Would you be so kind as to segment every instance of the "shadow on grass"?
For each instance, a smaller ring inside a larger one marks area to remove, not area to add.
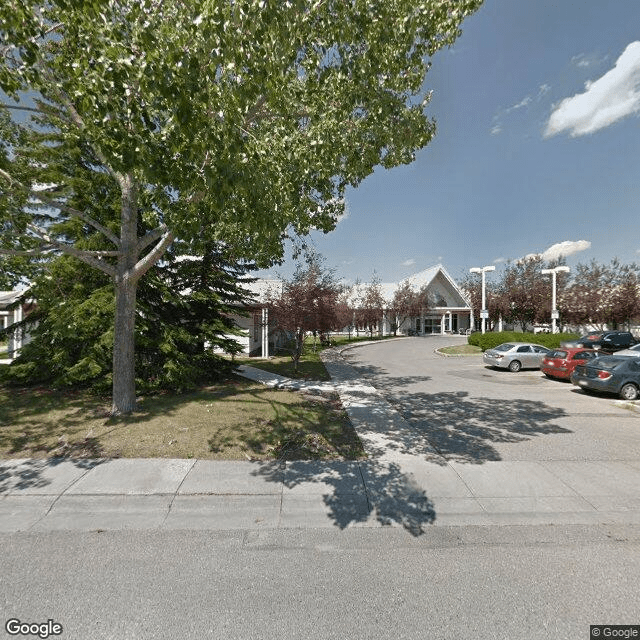
[[[356,459],[363,456],[361,445],[336,397],[312,396],[293,397],[290,392],[277,391],[236,379],[198,391],[180,395],[167,393],[143,398],[136,413],[124,416],[109,416],[109,404],[85,392],[64,392],[41,389],[7,390],[0,407],[0,456],[43,457],[95,458],[131,455],[130,441],[137,435],[147,449],[136,447],[138,457],[171,455],[162,438],[180,437],[181,432],[193,434],[193,445],[184,437],[174,451],[184,444],[183,457],[207,457],[208,451],[219,458],[235,447],[229,456],[233,458],[308,459],[325,458]],[[198,448],[188,456],[191,446]]]
[[[303,396],[305,404],[293,404],[279,401],[260,390],[247,390],[243,401],[267,404],[273,417],[252,423],[236,424],[229,428],[223,426],[216,430],[208,441],[210,450],[214,453],[221,453],[230,448],[238,446],[258,458],[269,457],[280,460],[341,459],[354,460],[365,456],[362,445],[341,405],[338,394]],[[224,406],[224,398],[219,402]]]

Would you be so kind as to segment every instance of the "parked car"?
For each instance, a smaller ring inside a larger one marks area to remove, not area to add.
[[[508,369],[513,372],[517,372],[524,368],[539,368],[544,357],[548,354],[550,350],[540,345],[529,343],[514,342],[512,343],[504,343],[494,348],[486,350],[483,355],[483,363],[489,366]]]
[[[575,341],[564,343],[561,346],[571,346],[596,349],[606,354],[611,354],[623,349],[627,349],[634,345],[638,342],[630,332],[618,331],[592,331]]]
[[[545,356],[542,362],[541,370],[547,377],[563,379],[569,379],[572,372],[578,364],[583,364],[587,361],[597,357],[597,352],[591,349],[571,347],[572,348],[562,348],[551,351]]]
[[[577,365],[571,375],[571,382],[587,391],[606,392],[617,394],[624,400],[634,400],[638,398],[640,391],[640,359],[626,356],[612,355],[614,356],[600,356],[581,365]]]
[[[640,356],[640,344],[637,344],[627,349],[624,349],[619,351],[614,355],[635,356]]]

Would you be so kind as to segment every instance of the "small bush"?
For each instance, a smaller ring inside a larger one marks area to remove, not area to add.
[[[562,343],[570,340],[574,340],[580,337],[578,334],[568,333],[540,333],[536,334],[532,333],[512,332],[489,332],[484,334],[477,332],[472,334],[468,338],[468,344],[480,347],[483,352],[504,343],[511,342],[527,342],[541,345],[551,349],[558,348]]]

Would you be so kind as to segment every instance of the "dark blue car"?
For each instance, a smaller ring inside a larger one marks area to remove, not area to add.
[[[636,400],[640,394],[640,357],[615,356],[602,356],[592,360],[587,363],[576,366],[571,376],[571,382],[587,391],[604,392],[616,394],[625,400]]]

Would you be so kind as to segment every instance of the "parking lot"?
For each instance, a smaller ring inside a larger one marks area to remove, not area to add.
[[[590,396],[570,383],[547,379],[539,370],[526,370],[516,373],[488,368],[482,362],[481,356],[445,357],[436,353],[436,349],[447,345],[466,342],[466,338],[434,336],[387,341],[345,351],[342,356],[394,405],[416,430],[417,442],[423,442],[425,448],[434,447],[446,460],[479,464],[488,461],[600,461],[614,464],[619,463],[640,470],[640,403],[623,402],[612,396]]]

